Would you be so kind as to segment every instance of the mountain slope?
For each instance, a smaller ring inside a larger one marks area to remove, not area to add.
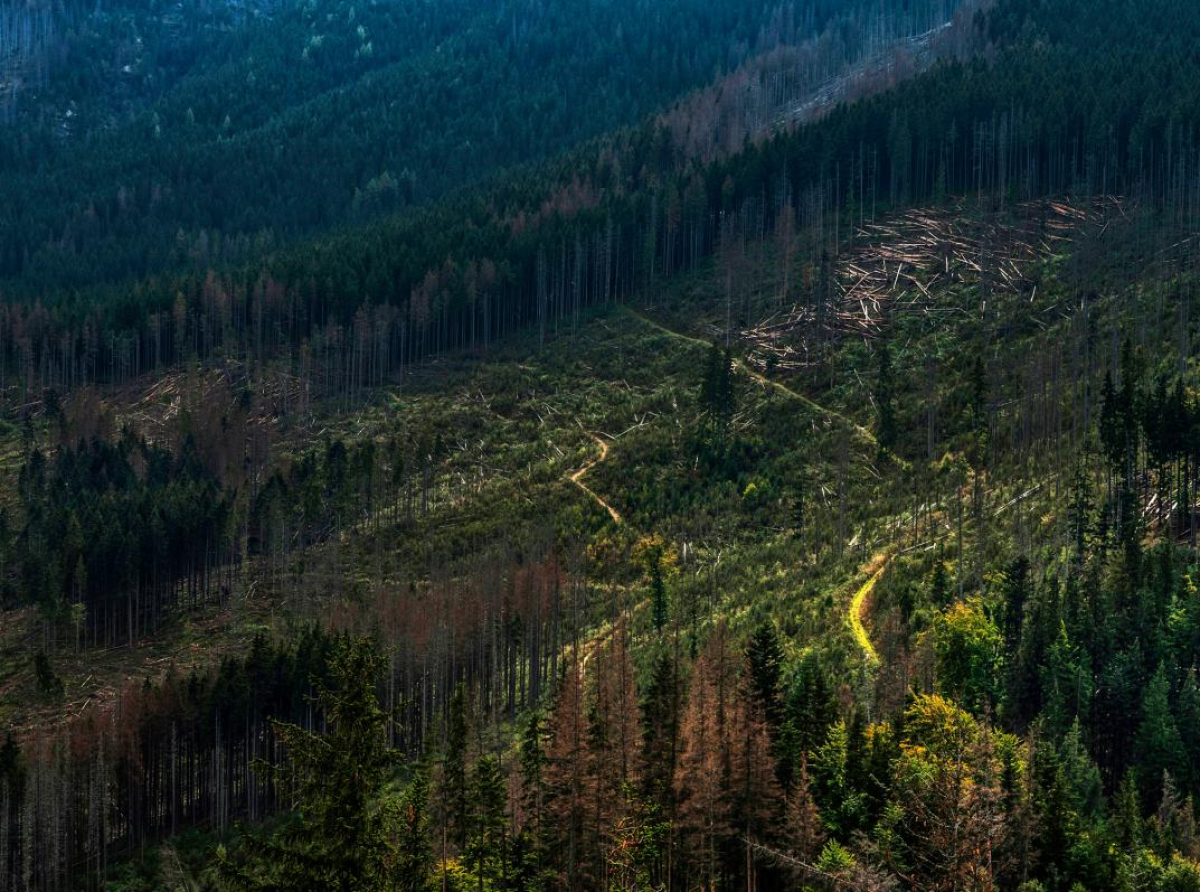
[[[1198,287],[1194,70],[1200,14],[1176,1],[1002,0],[952,27],[963,42],[930,67],[798,126],[763,125],[764,109],[790,107],[786,89],[747,99],[743,116],[723,94],[779,70],[761,59],[650,121],[401,213],[184,271],[3,307],[0,370],[13,422],[0,430],[0,580],[6,609],[0,643],[0,717],[15,734],[0,752],[0,877],[20,886],[288,888],[358,876],[361,888],[480,888],[1178,890],[1200,886],[1194,799],[1200,792],[1200,603],[1195,586],[1200,404],[1191,303]],[[352,118],[366,75],[338,113]]]

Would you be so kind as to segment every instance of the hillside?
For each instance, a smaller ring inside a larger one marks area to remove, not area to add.
[[[173,164],[179,203],[98,216],[96,273],[85,249],[53,275],[38,261],[11,267],[0,333],[0,876],[11,889],[974,890],[1069,892],[1200,890],[1200,596],[1195,588],[1200,391],[1190,300],[1197,292],[1196,10],[1173,0],[1012,0],[959,4],[695,4],[480,8],[466,1],[418,6],[429,20],[409,30],[397,5],[210,10],[235,18],[172,84],[95,101],[130,103],[126,123],[62,145],[45,167],[6,166],[0,185],[43,207],[10,207],[11,238],[63,226],[84,181],[152,188],[156,164]],[[267,97],[238,95],[225,137],[137,145],[150,119],[219,96],[272,46],[284,63],[317,21],[335,37],[350,20],[379,36],[375,55],[317,65]],[[220,172],[206,212],[219,230],[272,233],[223,257],[156,255],[205,189],[201,168]],[[446,165],[396,205],[366,204],[364,178],[405,156]],[[51,70],[16,118],[55,107],[62,84]],[[250,181],[294,150],[261,206]],[[437,99],[448,65],[478,89]],[[544,42],[499,76],[495,55]],[[388,140],[397,120],[414,120],[415,142]],[[359,127],[394,98],[396,120]],[[35,200],[29,180],[72,199]]]
[[[68,60],[49,67],[43,87],[25,92],[18,122],[0,134],[0,288],[30,300],[177,271],[242,262],[304,236],[398,212],[515,166],[545,159],[616,128],[631,125],[749,59],[805,45],[836,25],[879,23],[874,48],[930,27],[957,4],[871,0],[805,2],[799,10],[773,3],[682,0],[655,2],[486,3],[470,0],[354,4],[343,0],[290,2],[256,4],[117,4],[110,10],[75,14],[83,23],[56,47]],[[862,53],[867,43],[851,38],[826,47],[817,58],[824,66]]]

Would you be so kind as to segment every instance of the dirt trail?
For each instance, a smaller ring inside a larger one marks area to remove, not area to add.
[[[890,563],[891,555],[882,552],[874,556],[863,569],[869,578],[856,592],[851,602],[848,619],[855,639],[871,665],[878,667],[880,660],[864,624],[864,617],[870,608],[870,595]],[[877,439],[871,431],[840,412],[821,405],[805,395],[778,381],[772,380],[746,364],[743,360],[734,358],[733,363],[735,368],[762,386],[771,387],[802,403],[815,412],[836,420],[851,428],[865,441],[873,447],[878,447]],[[679,340],[709,348],[709,342],[671,329],[625,305],[624,310],[637,319],[662,333]]]
[[[584,483],[582,479],[590,470],[607,459],[609,452],[609,447],[606,441],[594,433],[589,434],[597,444],[601,453],[594,459],[570,475],[570,480],[599,505],[605,509],[615,523],[619,525],[623,522],[623,518],[615,508]]]
[[[842,413],[821,405],[802,393],[764,375],[748,365],[741,358],[734,358],[733,366],[762,386],[772,388],[802,403],[815,412],[836,420],[855,430],[867,443],[877,448],[878,444],[875,435],[869,430]],[[673,338],[708,348],[712,343],[677,331],[663,325],[629,306],[621,308],[645,324]]]
[[[917,548],[929,547],[949,537],[952,533],[946,532],[931,539],[909,545],[908,547],[879,552],[863,567],[862,572],[868,575],[867,579],[856,591],[851,601],[847,617],[853,636],[870,663],[875,666],[881,665],[881,660],[871,640],[865,625],[865,620],[872,607],[871,598],[874,589],[895,556]],[[987,516],[994,518],[1013,506],[1042,490],[1045,482],[1029,488],[990,511]]]
[[[864,567],[864,572],[870,574],[867,580],[862,584],[853,597],[849,608],[848,619],[854,637],[871,666],[878,666],[881,661],[865,627],[864,618],[870,608],[870,597],[877,583],[882,577],[890,563],[891,555],[880,552]]]

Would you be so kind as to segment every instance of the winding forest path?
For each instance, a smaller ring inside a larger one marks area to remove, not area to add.
[[[878,666],[881,661],[865,627],[864,618],[871,608],[870,598],[876,585],[886,571],[891,561],[891,555],[881,551],[865,566],[864,571],[869,574],[868,578],[856,591],[851,601],[848,616],[852,634],[871,666]]]
[[[842,413],[822,405],[800,392],[780,382],[763,375],[740,358],[733,358],[733,364],[735,369],[749,377],[761,386],[772,388],[802,403],[815,412],[837,421],[851,428],[871,446],[878,449],[878,443],[874,434],[868,429]],[[671,329],[628,305],[623,305],[621,309],[645,324],[670,337],[692,344],[707,348],[711,347],[711,342]]]
[[[887,570],[895,556],[917,548],[929,548],[954,534],[949,530],[930,539],[915,543],[903,548],[898,545],[889,550],[879,552],[861,569],[869,577],[856,591],[850,603],[847,618],[854,638],[870,664],[878,667],[882,662],[866,628],[865,621],[872,608],[871,598],[877,584]],[[1049,481],[1044,481],[1021,492],[988,512],[987,516],[993,518],[1041,491]]]
[[[863,621],[871,606],[870,597],[877,583],[882,577],[890,563],[892,555],[886,552],[879,552],[862,568],[869,578],[856,590],[849,607],[848,618],[852,633],[868,662],[877,667],[881,661]],[[772,388],[803,404],[816,413],[837,421],[852,429],[870,446],[878,449],[878,442],[873,432],[842,413],[822,405],[800,392],[759,372],[739,358],[734,358],[733,366],[762,386]],[[621,308],[636,319],[662,333],[681,341],[707,348],[712,345],[702,339],[673,330],[627,305]],[[892,455],[892,461],[900,461]]]
[[[619,525],[624,521],[621,514],[609,503],[583,482],[582,478],[593,468],[607,459],[609,452],[609,445],[604,439],[593,433],[589,434],[601,450],[598,456],[570,475],[569,479],[595,502],[605,509],[615,523]]]

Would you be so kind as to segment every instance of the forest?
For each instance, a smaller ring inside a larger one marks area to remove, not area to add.
[[[1200,292],[1200,9],[1182,0],[700,0],[180,3],[32,4],[0,12],[0,889],[59,892],[769,890],[976,892],[1200,892],[1200,364],[1190,303]]]

